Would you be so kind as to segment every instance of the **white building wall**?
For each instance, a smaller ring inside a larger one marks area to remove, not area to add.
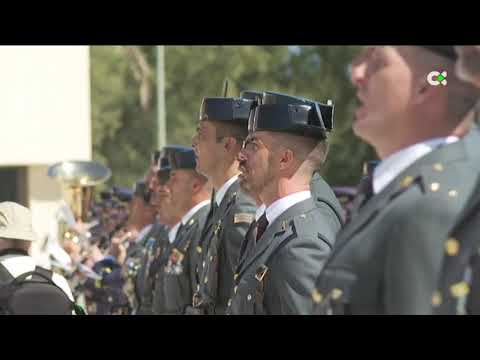
[[[61,198],[61,190],[59,184],[47,177],[48,166],[60,161],[69,160],[91,160],[92,154],[91,129],[89,46],[0,46],[0,138],[0,166],[27,166],[27,199],[32,212],[34,229],[42,239],[48,232],[50,222]]]
[[[0,46],[0,57],[2,66],[0,68],[0,122],[2,130],[0,134],[0,166],[43,165],[68,159],[91,160],[90,82],[89,63],[89,48],[85,46]]]

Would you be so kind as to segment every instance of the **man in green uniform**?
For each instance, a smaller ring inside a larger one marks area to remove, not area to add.
[[[192,300],[193,311],[190,307],[188,313],[214,314],[224,314],[230,292],[233,287],[233,275],[238,261],[241,245],[245,237],[246,231],[253,220],[256,208],[255,201],[240,189],[238,177],[240,172],[237,157],[247,133],[248,118],[255,101],[239,98],[213,97],[203,99],[197,133],[192,140],[193,145],[197,158],[197,171],[203,174],[211,181],[215,194],[212,200],[211,209],[203,230],[197,251],[201,258],[196,274],[197,280],[197,286],[195,294]]]
[[[314,288],[315,281],[333,247],[335,236],[341,226],[341,221],[337,213],[327,203],[317,203],[317,199],[312,197],[310,186],[313,174],[324,164],[327,153],[326,135],[332,128],[332,106],[285,95],[266,92],[249,121],[249,134],[241,154],[242,179],[247,182],[251,192],[257,194],[267,209],[256,221],[256,228],[251,229],[247,235],[247,244],[234,276],[235,282],[231,297],[228,301],[227,314],[308,314],[312,312],[312,304],[309,294]]]
[[[159,315],[178,314],[183,314],[186,306],[191,303],[196,284],[195,280],[196,248],[200,239],[201,232],[209,210],[211,189],[206,178],[195,170],[196,166],[195,155],[192,148],[184,147],[172,152],[169,157],[171,166],[170,176],[167,184],[171,193],[171,202],[170,213],[180,220],[168,231],[168,244],[163,255],[165,260],[160,265],[155,283],[154,313]]]
[[[443,254],[444,243],[449,231],[471,193],[476,180],[475,157],[478,152],[478,133],[468,141],[459,141],[456,132],[464,116],[469,110],[476,95],[474,89],[456,78],[453,71],[452,48],[440,46],[423,47],[415,46],[376,46],[365,49],[352,65],[352,80],[357,89],[357,95],[360,105],[355,111],[356,119],[353,127],[356,134],[374,147],[381,161],[374,171],[373,184],[374,194],[337,236],[335,248],[319,278],[312,295],[316,314],[431,314],[432,295],[437,285]],[[442,79],[429,75],[433,71],[448,73],[447,85],[441,83]]]
[[[472,314],[476,315],[480,314],[480,262],[478,232],[480,228],[480,178],[466,206],[463,210],[448,238],[445,243],[443,264],[438,287],[432,297],[432,304],[434,308],[434,314]],[[456,67],[457,75],[463,80],[471,83],[480,89],[480,46],[456,46],[458,57]],[[470,115],[471,119],[463,120],[468,122],[474,120],[478,123],[471,129],[471,134],[467,134],[465,141],[479,131],[478,126],[480,103],[480,98]],[[480,155],[480,143],[476,142],[477,152]],[[477,169],[480,169],[480,159],[477,159]]]

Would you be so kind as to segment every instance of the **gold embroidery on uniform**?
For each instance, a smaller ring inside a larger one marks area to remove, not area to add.
[[[253,214],[245,213],[239,213],[234,215],[234,224],[241,223],[250,223],[253,221],[254,217],[254,215]]]

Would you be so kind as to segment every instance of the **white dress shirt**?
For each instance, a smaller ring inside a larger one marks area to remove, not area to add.
[[[267,205],[263,204],[259,206],[256,211],[255,217],[255,221],[258,221],[260,217],[264,214],[266,209],[266,206]]]
[[[171,244],[175,241],[180,225],[186,225],[188,221],[192,218],[195,213],[205,206],[209,205],[210,204],[210,200],[204,200],[196,205],[187,212],[177,224],[176,223],[174,227],[172,227],[168,234],[168,239]]]
[[[240,175],[235,175],[235,176],[231,178],[226,182],[224,183],[220,189],[216,192],[215,197],[215,202],[219,207],[225,195],[228,190],[238,178],[239,176]]]
[[[373,188],[374,194],[377,194],[387,187],[400,173],[406,169],[416,161],[429,153],[439,146],[453,143],[459,140],[459,138],[454,136],[448,136],[450,137],[436,138],[412,145],[392,154],[380,162],[380,164],[374,169],[373,180]]]
[[[269,226],[283,213],[293,206],[311,197],[311,193],[308,189],[308,191],[302,191],[291,194],[275,201],[270,206],[266,208],[266,216]]]

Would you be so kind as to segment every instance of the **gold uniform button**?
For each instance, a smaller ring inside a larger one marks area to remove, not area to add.
[[[213,261],[213,256],[210,256],[209,260],[212,261]]]
[[[456,197],[458,194],[459,193],[455,190],[451,190],[448,192],[448,196],[451,197]]]
[[[405,188],[409,186],[413,183],[414,178],[411,176],[406,176],[401,182],[401,184],[400,184],[402,188]]]
[[[337,300],[343,295],[343,291],[340,289],[336,288],[332,290],[331,296],[333,300]]]
[[[438,171],[439,172],[443,171],[444,168],[442,164],[440,163],[435,163],[433,166],[434,170]]]
[[[431,191],[433,192],[437,192],[440,188],[440,184],[436,182],[435,182],[431,184],[430,187]]]
[[[435,308],[436,307],[440,306],[442,302],[442,298],[440,292],[437,291],[436,290],[432,296],[432,304]]]
[[[322,301],[323,297],[321,293],[316,289],[312,292],[312,298],[315,303],[320,303]]]
[[[445,249],[446,253],[450,256],[454,256],[458,254],[460,246],[459,241],[454,238],[449,238],[445,243]]]
[[[196,249],[198,253],[202,253],[202,248],[199,246],[197,246]]]
[[[234,279],[235,281],[238,277],[238,273],[235,273],[234,275]]]
[[[227,305],[229,308],[231,306],[232,300],[233,299],[229,299]]]
[[[205,267],[206,263],[204,260],[202,263],[202,267]]]
[[[251,301],[252,297],[251,294],[248,294],[247,299],[249,301]]]
[[[208,277],[205,277],[204,279],[204,283],[207,284],[208,282]]]
[[[464,297],[468,294],[470,290],[468,284],[465,282],[460,282],[451,286],[450,289],[452,295],[457,298]]]
[[[235,286],[234,289],[234,293],[236,294],[238,290],[238,286]]]

